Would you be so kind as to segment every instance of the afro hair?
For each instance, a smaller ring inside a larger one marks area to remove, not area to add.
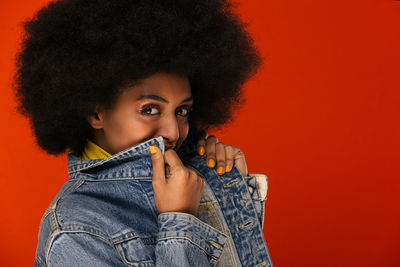
[[[242,86],[257,71],[262,61],[259,52],[247,30],[247,25],[233,12],[234,6],[231,2],[223,0],[59,0],[49,3],[23,24],[25,30],[20,51],[17,56],[17,69],[15,81],[16,94],[19,104],[19,111],[30,119],[32,128],[39,146],[50,154],[60,154],[69,149],[79,154],[83,151],[88,138],[92,137],[92,129],[86,118],[93,113],[98,104],[111,108],[125,84],[131,84],[158,72],[174,73],[188,77],[194,100],[194,109],[190,118],[191,127],[204,130],[221,125],[231,120],[235,108],[243,104]]]

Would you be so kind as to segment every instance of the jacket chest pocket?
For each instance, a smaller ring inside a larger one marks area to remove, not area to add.
[[[222,212],[217,200],[216,201],[210,188],[206,185],[196,216],[202,221],[215,228],[222,232],[228,236],[227,240],[224,246],[224,249],[218,261],[216,266],[241,266],[240,261],[237,254],[235,246],[232,239],[230,231],[226,223]]]
[[[216,200],[214,195],[211,189],[207,183],[206,185],[200,202],[196,216],[202,221],[224,233],[229,232],[227,228],[223,214],[217,200]]]
[[[152,237],[144,238],[132,233],[125,235],[122,237],[118,237],[113,239],[115,247],[120,255],[122,260],[127,266],[131,266],[146,267],[155,266],[154,260],[155,258],[155,251],[156,237]]]

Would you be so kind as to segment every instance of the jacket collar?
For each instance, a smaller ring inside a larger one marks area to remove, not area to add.
[[[79,173],[96,174],[104,174],[104,170],[118,166],[125,163],[131,163],[139,161],[143,161],[142,163],[150,161],[150,166],[152,169],[149,147],[151,145],[158,146],[161,150],[164,155],[165,149],[163,139],[161,136],[156,138],[151,139],[115,154],[108,158],[104,159],[85,160],[81,160],[77,157],[69,153],[67,157],[68,163],[68,172],[71,178],[77,178],[80,176]],[[149,164],[130,164],[130,167],[140,169],[140,173],[144,173],[149,174]],[[122,170],[124,169],[118,169],[122,171],[121,175],[129,175]],[[132,170],[132,173],[135,173],[135,170]]]
[[[68,171],[70,179],[83,178],[92,178],[96,179],[107,178],[137,177],[152,176],[152,165],[149,147],[150,145],[159,147],[164,155],[165,149],[163,138],[161,136],[146,141],[111,156],[105,159],[81,160],[77,157],[69,153],[67,157],[68,163]],[[193,137],[190,134],[183,143],[177,153],[181,158],[181,159],[193,156],[197,150]]]

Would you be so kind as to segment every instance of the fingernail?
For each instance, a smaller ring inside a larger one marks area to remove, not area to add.
[[[230,166],[228,164],[226,167],[226,170],[224,171],[229,172],[230,170]]]
[[[199,146],[198,151],[199,155],[203,156],[205,151],[204,150],[204,146]]]
[[[217,173],[219,174],[223,174],[223,167],[218,167]]]
[[[208,162],[208,167],[212,168],[215,167],[215,161],[212,159],[211,158]]]
[[[156,150],[154,146],[149,146],[149,149],[151,154],[155,154],[156,152]]]

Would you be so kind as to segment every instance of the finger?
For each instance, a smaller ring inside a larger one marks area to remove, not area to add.
[[[225,146],[225,163],[226,167],[225,168],[225,172],[230,172],[233,166],[234,160],[234,153],[235,155],[234,147],[233,147],[229,145],[227,146]]]
[[[165,182],[165,176],[164,159],[161,151],[158,147],[154,146],[149,146],[149,151],[150,149],[152,163],[153,171],[153,182]]]
[[[200,136],[197,142],[197,150],[200,156],[203,156],[205,152],[206,139],[205,138],[205,131],[204,134]]]
[[[216,159],[215,152],[216,148],[215,146],[218,141],[218,140],[215,136],[211,135],[207,138],[206,145],[206,154],[207,154],[206,158],[207,162],[207,166],[210,168],[214,168],[216,164]]]
[[[174,150],[170,149],[165,152],[165,161],[168,166],[169,166],[171,174],[177,170],[183,168],[184,166],[182,162],[177,154]]]
[[[217,143],[215,146],[216,152],[217,170],[217,174],[219,175],[223,175],[225,172],[225,145],[222,143]]]
[[[248,175],[247,169],[247,165],[245,159],[244,154],[243,152],[239,150],[236,154],[234,158],[235,165],[239,170],[244,177]]]

